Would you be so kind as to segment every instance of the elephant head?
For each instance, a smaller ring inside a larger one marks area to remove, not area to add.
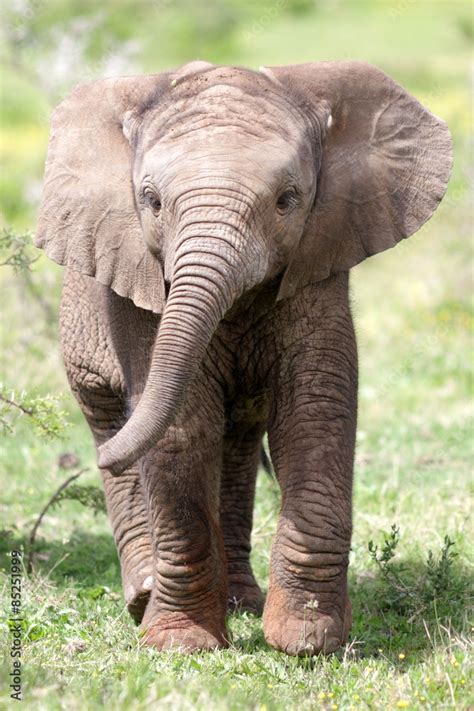
[[[411,235],[430,217],[445,193],[451,166],[451,142],[447,126],[385,74],[369,64],[342,60],[252,71],[193,63],[172,74],[102,80],[76,89],[58,108],[53,117],[42,204],[36,242],[55,261],[95,278],[140,307],[162,314],[146,386],[140,401],[124,428],[99,449],[99,465],[119,472],[146,452],[170,425],[220,320],[242,294],[263,281],[281,276],[277,299],[289,298],[300,289],[353,265]]]

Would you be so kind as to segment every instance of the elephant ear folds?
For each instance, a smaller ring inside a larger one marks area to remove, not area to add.
[[[131,148],[123,133],[123,121],[134,109],[156,93],[163,78],[156,75],[145,77],[130,77],[102,80],[76,88],[71,95],[58,106],[53,115],[46,166],[42,200],[35,242],[38,247],[43,248],[50,258],[62,265],[95,278],[121,296],[131,299],[139,307],[161,313],[164,303],[164,283],[161,266],[146,248],[135,204],[132,182]]]
[[[380,70],[366,63],[349,61],[316,63],[270,69],[281,84],[293,91],[295,86],[304,103],[325,132],[316,199],[302,238],[283,277],[278,298],[290,297],[298,289],[312,282],[323,280],[333,273],[347,270],[367,257],[392,247],[398,242],[416,232],[433,213],[445,193],[452,165],[452,145],[449,130],[443,121],[432,114],[413,97]]]

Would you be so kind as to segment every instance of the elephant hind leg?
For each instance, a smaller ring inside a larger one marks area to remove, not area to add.
[[[264,432],[264,425],[259,423],[248,428],[233,427],[225,436],[220,501],[220,517],[227,562],[228,592],[228,609],[239,611],[247,611],[260,615],[263,611],[264,596],[255,579],[250,563],[251,537],[256,479],[261,456],[262,439]]]

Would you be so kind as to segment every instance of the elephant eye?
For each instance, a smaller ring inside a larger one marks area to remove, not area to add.
[[[278,198],[276,204],[277,209],[280,214],[284,214],[297,204],[297,197],[296,192],[294,188],[290,188],[281,193]]]
[[[156,214],[160,212],[161,208],[161,200],[159,196],[153,191],[149,189],[144,189],[142,196],[142,200],[144,204],[148,207]]]

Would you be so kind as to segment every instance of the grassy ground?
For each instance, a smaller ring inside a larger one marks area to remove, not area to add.
[[[241,32],[239,60],[252,64],[354,56],[376,62],[403,82],[451,126],[455,143],[455,167],[448,195],[432,221],[415,238],[353,270],[352,290],[361,361],[360,411],[355,482],[354,527],[350,580],[355,622],[348,646],[329,659],[293,659],[269,649],[263,639],[260,619],[238,614],[228,620],[233,642],[229,650],[189,657],[140,649],[137,632],[124,609],[117,559],[107,519],[71,502],[50,510],[40,529],[34,575],[23,574],[23,649],[24,703],[31,709],[161,708],[166,709],[424,709],[468,709],[474,706],[470,660],[469,573],[472,568],[470,486],[472,482],[472,259],[468,189],[471,182],[465,31],[466,2],[400,2],[325,3],[320,14],[282,18],[265,15]],[[0,644],[6,663],[0,667],[0,706],[9,707],[10,633],[7,627],[10,550],[25,545],[37,513],[67,474],[57,467],[59,453],[74,451],[88,470],[83,483],[99,484],[90,436],[69,393],[62,401],[72,423],[63,441],[43,441],[34,434],[24,418],[17,421],[15,436],[4,437],[0,449],[0,580],[3,609]],[[0,290],[6,317],[2,322],[0,366],[4,382],[42,394],[68,392],[56,344],[55,319],[61,270],[41,259],[35,264],[30,285],[6,267],[0,268]],[[17,192],[42,162],[45,124],[27,115],[17,125],[13,108],[26,90],[20,81],[14,97],[12,76],[5,83],[10,112],[6,111],[3,158],[9,168],[4,212],[18,227],[33,225],[34,200],[17,199]],[[255,517],[253,564],[259,581],[266,588],[269,551],[279,506],[276,482],[260,474]],[[401,533],[393,561],[378,566],[367,549],[370,540],[382,547],[395,523]],[[446,534],[454,542],[452,559],[444,542]]]

